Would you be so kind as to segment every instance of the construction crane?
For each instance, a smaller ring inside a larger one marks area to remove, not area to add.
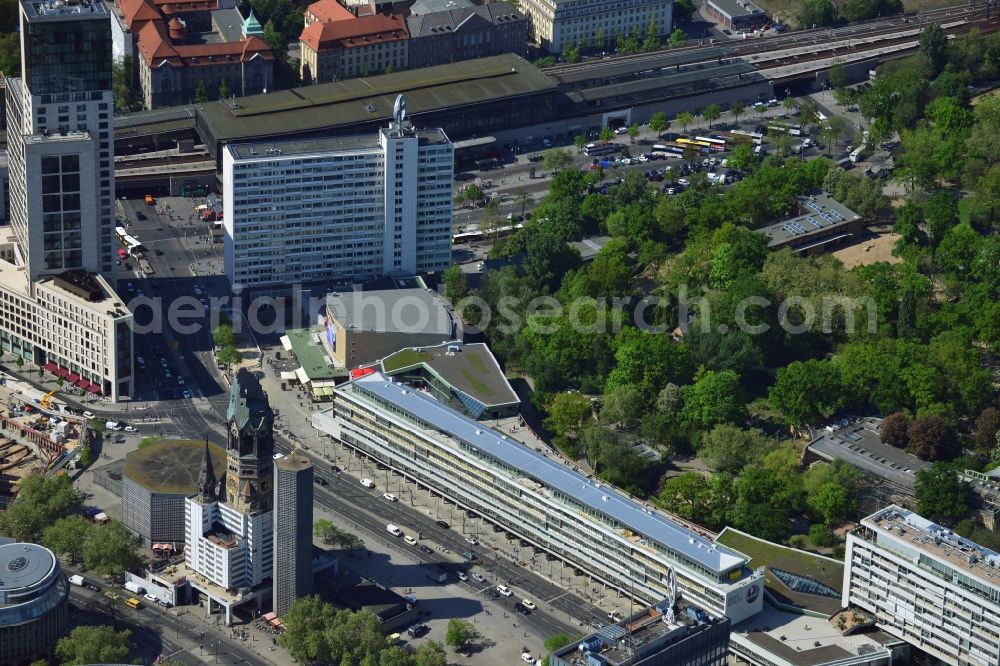
[[[51,399],[56,391],[52,390],[47,393],[42,399],[38,405],[44,409],[51,409]]]

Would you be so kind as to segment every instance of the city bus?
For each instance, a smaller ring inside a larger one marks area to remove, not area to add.
[[[709,144],[709,149],[714,152],[720,152],[726,150],[726,140],[714,137],[696,136],[695,141]]]
[[[128,234],[124,227],[119,227],[116,227],[116,236],[118,241],[129,254],[135,257],[141,256],[145,253],[146,249],[137,239]]]
[[[672,142],[667,144],[657,144],[652,147],[652,153],[655,155],[660,155],[670,157],[683,157],[685,149],[684,146]]]
[[[802,130],[801,125],[788,123],[771,122],[767,127],[768,132],[786,133],[792,136],[801,136]]]
[[[761,133],[736,129],[729,132],[731,142],[735,140],[738,142],[745,139],[749,142],[751,142],[755,145],[760,145],[763,140],[763,134]]]
[[[707,143],[685,138],[678,138],[675,143],[680,145],[697,151],[703,154],[710,152],[710,144]]]
[[[477,229],[453,235],[452,242],[456,245],[478,242],[490,238],[499,238],[504,237],[523,227],[525,225],[519,224],[505,226],[492,230],[487,230]]]
[[[608,154],[620,151],[622,146],[610,141],[602,141],[604,142],[588,143],[585,147],[585,155],[590,156]]]

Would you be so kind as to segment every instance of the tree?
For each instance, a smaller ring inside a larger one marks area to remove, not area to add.
[[[417,648],[414,659],[415,666],[447,666],[447,656],[443,646],[431,638]]]
[[[838,483],[830,482],[822,485],[815,492],[808,496],[807,503],[814,514],[821,519],[827,527],[837,524],[849,513],[854,510],[855,502],[849,490]]]
[[[771,406],[783,413],[786,423],[796,426],[806,425],[830,417],[841,406],[843,389],[839,371],[832,362],[811,359],[806,361],[796,361],[783,368],[778,370],[775,384],[769,389],[768,398]]]
[[[124,570],[136,567],[141,561],[138,552],[142,545],[142,541],[119,521],[112,521],[93,527],[88,533],[82,549],[84,560],[87,568],[101,575],[109,576],[121,574]]]
[[[832,0],[805,0],[802,5],[798,18],[802,26],[806,28],[810,28],[830,25],[835,22],[837,14],[836,8],[833,4]]]
[[[756,536],[773,541],[781,541],[787,536],[790,530],[789,516],[794,507],[790,501],[792,488],[790,484],[790,480],[777,471],[763,467],[746,467],[733,482],[732,490],[734,497],[728,511],[727,519],[735,526]]]
[[[587,137],[582,134],[578,134],[574,136],[574,144],[578,151],[578,152],[582,153],[587,143]]]
[[[718,424],[736,421],[743,414],[744,398],[737,373],[730,371],[719,372],[707,371],[699,374],[693,384],[682,387],[680,393],[683,404],[682,415],[686,421],[703,426],[713,426]]]
[[[445,287],[445,296],[454,302],[462,298],[468,292],[467,276],[458,264],[452,264],[442,275],[442,281]]]
[[[233,346],[222,347],[217,353],[216,356],[218,362],[225,365],[234,365],[239,364],[242,360],[242,354]]]
[[[574,641],[574,638],[566,634],[556,634],[545,640],[543,644],[545,649],[550,653],[555,652],[568,645]]]
[[[648,124],[649,128],[656,133],[658,139],[661,134],[669,128],[670,124],[664,112],[658,111],[651,116]]]
[[[655,51],[659,49],[661,45],[659,35],[660,35],[655,18],[651,17],[647,25],[646,34],[642,46],[642,50],[647,51]]]
[[[670,47],[675,48],[680,47],[685,45],[687,41],[687,36],[684,30],[678,27],[673,30],[670,35],[668,41]]]
[[[998,433],[1000,433],[1000,410],[993,407],[987,407],[980,414],[976,420],[975,429],[975,441],[977,449],[984,451],[991,451],[996,445]]]
[[[219,86],[219,98],[222,100],[227,100],[230,96],[230,89],[228,83],[225,79],[222,79]]]
[[[687,127],[694,121],[694,117],[692,113],[686,111],[678,114],[675,120],[676,123],[681,126],[685,133],[687,132]]]
[[[548,416],[544,422],[545,427],[555,432],[558,439],[578,435],[580,427],[591,417],[592,411],[591,403],[589,399],[577,392],[561,392],[556,394],[548,404]]]
[[[702,116],[708,123],[708,128],[712,129],[712,122],[718,119],[721,115],[721,110],[719,105],[715,103],[709,103],[702,111]]]
[[[636,123],[632,123],[627,130],[627,134],[629,137],[631,144],[634,144],[635,140],[639,136],[640,132],[640,128]]]
[[[213,330],[212,335],[214,344],[218,347],[228,347],[236,345],[236,338],[233,327],[229,324],[221,323]]]
[[[729,109],[729,113],[734,117],[734,123],[738,123],[739,117],[744,113],[746,108],[744,103],[738,100],[731,103]]]
[[[615,135],[613,130],[609,127],[605,126],[606,127],[602,128],[599,134],[599,140],[604,141],[608,141],[613,140]]]
[[[972,491],[970,484],[960,479],[955,471],[939,463],[935,463],[931,468],[918,471],[916,476],[915,491],[920,515],[934,521],[952,525],[969,516],[971,511]]]
[[[384,648],[378,654],[378,666],[413,666],[414,661],[410,654],[401,646],[396,645]]]
[[[262,38],[266,45],[276,54],[285,53],[287,49],[288,40],[275,26],[273,20],[268,20],[264,26]]]
[[[478,633],[472,624],[467,621],[456,618],[451,618],[448,623],[446,633],[445,643],[459,651],[465,649],[471,641],[477,637]]]
[[[18,368],[22,368],[24,366],[25,362],[23,356],[19,355],[16,360],[16,364]]]
[[[194,99],[196,104],[202,104],[208,101],[208,97],[206,85],[204,79],[200,79],[198,84],[195,90],[194,95]]]
[[[910,424],[907,416],[900,412],[894,412],[886,417],[883,421],[880,428],[880,437],[882,441],[896,448],[906,448],[908,443],[908,438],[907,433]]]
[[[282,618],[285,629],[278,639],[278,643],[289,651],[290,655],[299,662],[306,663],[316,661],[329,661],[333,657],[331,643],[327,631],[333,624],[336,611],[331,605],[324,602],[317,595],[297,598],[292,607]]]
[[[734,425],[720,424],[704,435],[698,453],[703,462],[711,469],[718,472],[737,473],[748,465],[756,464],[768,453],[776,448],[777,443],[758,429],[745,430]]]
[[[115,59],[112,64],[112,89],[115,108],[122,111],[132,111],[136,105],[134,88],[132,84],[133,72],[133,61],[131,55],[126,55],[119,59]]]
[[[43,531],[42,543],[58,555],[68,555],[71,564],[82,554],[84,544],[90,531],[95,525],[83,515],[75,514],[57,520]]]
[[[907,431],[908,449],[911,453],[924,460],[933,461],[944,459],[951,459],[956,454],[953,434],[943,418],[932,414],[917,416],[910,425]]]
[[[71,479],[66,475],[48,477],[38,473],[33,473],[20,480],[18,498],[0,514],[0,533],[11,537],[20,542],[37,542],[41,539],[43,531],[59,519],[76,512],[82,504],[83,496],[73,487]]]
[[[114,663],[128,663],[130,654],[134,648],[130,630],[116,632],[112,626],[92,626],[85,625],[75,627],[69,634],[58,641],[55,647],[55,654],[62,666],[81,666],[87,664]]]
[[[573,159],[571,155],[568,151],[558,148],[551,148],[543,151],[543,167],[546,171],[555,172],[562,170],[571,164]]]
[[[791,112],[795,108],[796,104],[794,98],[790,96],[786,96],[782,101],[782,105],[786,112]]]
[[[949,40],[947,35],[941,26],[937,24],[931,24],[924,27],[921,32],[919,42],[919,47],[920,53],[927,57],[933,68],[932,74],[936,74],[941,71],[948,59],[947,49]]]
[[[20,36],[18,32],[6,32],[0,34],[0,71],[10,77],[20,76],[21,71],[20,50]],[[16,3],[10,6],[17,7]]]

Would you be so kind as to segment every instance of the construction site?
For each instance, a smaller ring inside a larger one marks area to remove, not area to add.
[[[44,393],[24,383],[0,374],[0,509],[16,498],[21,480],[34,471],[49,474],[59,473],[75,456],[84,443],[86,434],[83,418],[68,414],[54,397],[55,391]]]

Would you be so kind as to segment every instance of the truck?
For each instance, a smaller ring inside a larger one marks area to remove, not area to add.
[[[73,585],[83,587],[85,583],[83,577],[80,575],[73,575],[68,577],[69,583]]]
[[[142,594],[146,591],[143,587],[132,581],[127,581],[123,586],[125,590],[126,590],[134,594]]]

